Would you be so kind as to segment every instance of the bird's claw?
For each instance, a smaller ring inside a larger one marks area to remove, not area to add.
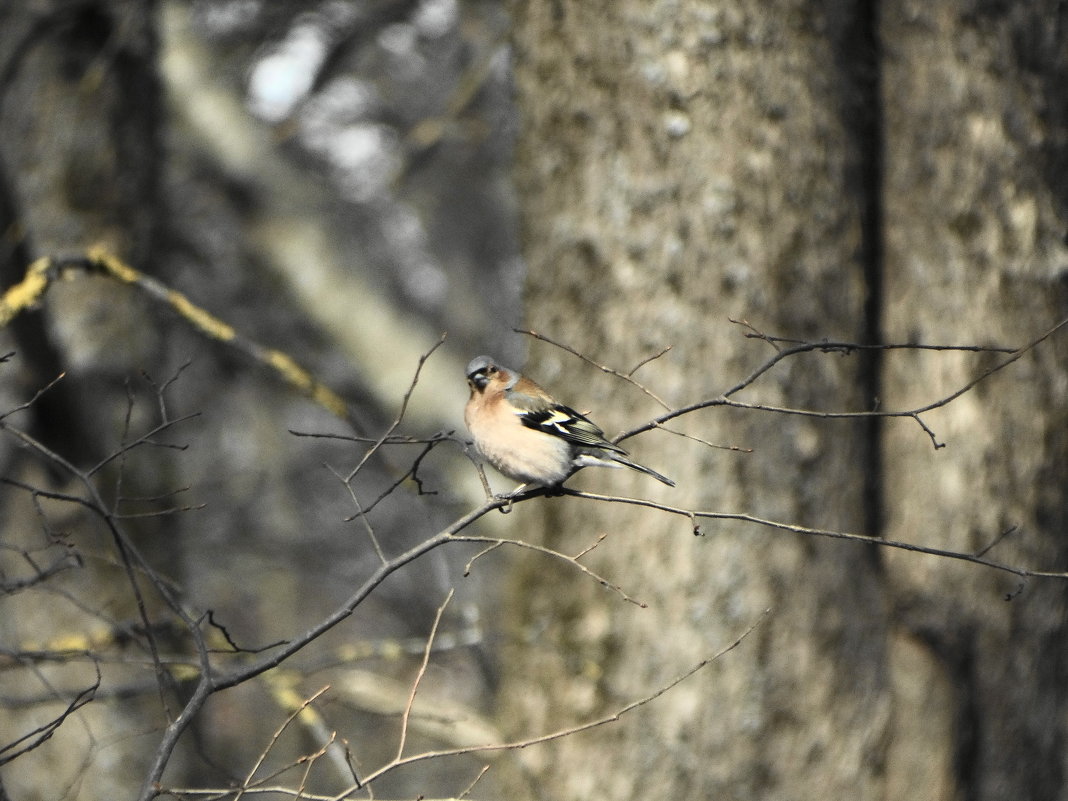
[[[501,493],[493,496],[494,501],[499,502],[505,502],[503,506],[499,507],[497,510],[503,514],[508,514],[512,511],[514,499],[514,493]]]

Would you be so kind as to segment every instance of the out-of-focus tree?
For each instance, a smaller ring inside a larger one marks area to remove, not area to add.
[[[518,4],[515,67],[522,120],[517,156],[531,325],[624,372],[669,345],[674,349],[634,374],[672,407],[723,394],[779,343],[746,334],[867,342],[1023,345],[1067,315],[1068,257],[1064,248],[1068,87],[1063,3],[655,3],[616,1]],[[642,684],[675,674],[768,606],[772,615],[744,647],[655,709],[591,736],[524,753],[529,774],[512,796],[565,798],[712,797],[1064,798],[1066,588],[911,555],[762,531],[737,522],[705,523],[700,540],[686,536],[688,525],[633,506],[608,508],[564,499],[543,505],[535,524],[554,548],[577,552],[600,531],[610,535],[588,561],[651,605],[640,614],[595,588],[524,562],[515,575],[510,607],[518,644],[538,638],[533,657],[521,644],[506,665],[500,703],[518,730],[611,709]],[[657,431],[628,441],[639,456],[679,481],[674,492],[632,475],[597,477],[595,486],[652,496],[676,506],[735,512],[973,553],[985,548],[997,560],[1064,570],[1067,502],[1061,474],[1068,459],[1065,340],[1062,332],[956,403],[916,419],[835,419],[714,409],[670,423],[684,434],[753,452],[727,451]],[[959,389],[1000,359],[996,354],[889,350],[791,356],[738,400],[823,412],[909,409]],[[661,411],[652,400],[609,377],[590,385],[589,365],[548,347],[537,352],[535,373],[599,412],[607,431],[619,431]]]
[[[356,431],[374,437],[395,416],[420,356],[448,329],[451,336],[423,371],[439,389],[418,388],[408,405],[407,432],[427,434],[458,428],[464,394],[460,367],[482,338],[497,338],[516,323],[519,275],[505,170],[511,123],[501,9],[491,2],[132,2],[128,0],[49,0],[0,5],[0,236],[3,289],[19,282],[34,259],[80,257],[99,247],[235,328],[242,340],[289,353],[345,399]],[[71,500],[87,491],[71,471],[16,438],[17,429],[92,480],[125,536],[190,611],[206,613],[240,646],[259,647],[302,632],[341,602],[380,561],[353,502],[370,503],[406,474],[415,445],[370,463],[353,498],[323,463],[345,475],[369,444],[295,438],[289,431],[353,432],[238,351],[200,336],[171,309],[114,280],[71,269],[72,281],[55,281],[36,310],[20,314],[1,333],[0,412],[11,427],[0,442],[0,500],[3,763],[5,787],[13,796],[130,797],[145,779],[161,733],[193,687],[191,634],[135,563],[131,579],[100,516]],[[415,670],[429,624],[465,556],[439,551],[378,591],[361,619],[322,642],[329,653],[303,663],[310,695],[334,666],[367,690],[326,698],[340,730],[395,731],[395,699],[369,712],[367,698]],[[280,685],[252,684],[207,707],[174,752],[167,779],[229,784],[244,775],[288,711]],[[375,506],[370,519],[386,553],[404,551],[481,490],[460,451],[442,448],[421,466],[430,496],[390,496]],[[438,669],[460,705],[483,697],[487,676],[478,619],[480,575],[465,583],[441,625]],[[171,417],[154,443],[125,446],[160,424],[161,408]],[[303,753],[299,740],[274,749],[278,757]],[[379,753],[367,747],[356,757],[373,763]]]
[[[4,247],[0,339],[0,798],[227,797],[274,791],[278,797],[789,797],[990,798],[1063,795],[1064,496],[1058,475],[1066,461],[1065,252],[1066,55],[1047,23],[1065,21],[1059,4],[826,5],[558,0],[516,5],[512,52],[500,3],[450,0],[264,3],[257,0],[48,0],[0,7],[0,227]],[[484,499],[460,427],[463,363],[484,350],[513,363],[534,343],[528,372],[679,484],[672,490],[630,471],[586,471],[559,488]],[[517,118],[529,337],[507,336],[518,315],[520,274],[506,170]],[[508,70],[514,52],[518,117],[510,104]]]

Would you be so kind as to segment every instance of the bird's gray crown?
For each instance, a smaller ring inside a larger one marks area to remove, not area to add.
[[[467,366],[466,371],[466,377],[471,378],[478,374],[483,373],[491,366],[496,364],[495,360],[491,357],[484,355],[480,355],[471,360]]]

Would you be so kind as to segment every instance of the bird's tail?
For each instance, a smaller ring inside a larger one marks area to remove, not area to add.
[[[671,487],[676,487],[676,482],[670,479],[650,468],[633,461],[625,456],[615,453],[607,453],[606,457],[620,464],[646,474]]]

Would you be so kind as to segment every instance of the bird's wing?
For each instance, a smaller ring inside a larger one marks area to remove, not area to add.
[[[623,449],[606,440],[601,429],[588,418],[571,408],[560,404],[552,404],[528,409],[520,413],[521,422],[528,427],[563,439],[579,447],[591,447],[624,453]]]

